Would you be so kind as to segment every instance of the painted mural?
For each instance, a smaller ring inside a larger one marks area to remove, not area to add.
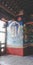
[[[7,22],[9,23],[9,24],[7,28],[7,45],[8,47],[21,48],[23,47],[23,25],[16,21],[11,21],[13,20]]]
[[[27,45],[28,46],[32,44],[33,46],[33,22],[32,24],[28,23],[29,24],[25,24],[24,29],[24,45]]]

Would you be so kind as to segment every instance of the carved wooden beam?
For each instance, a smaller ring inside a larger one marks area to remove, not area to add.
[[[5,6],[0,3],[0,8],[4,9],[5,11],[14,16],[15,16],[15,12],[14,14],[13,11],[11,11]]]

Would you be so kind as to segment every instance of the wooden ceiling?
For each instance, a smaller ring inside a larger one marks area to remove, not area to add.
[[[6,11],[14,16],[17,15],[20,10],[24,9],[27,14],[28,12],[28,14],[32,12],[33,12],[33,0],[0,0],[0,8],[4,9]]]

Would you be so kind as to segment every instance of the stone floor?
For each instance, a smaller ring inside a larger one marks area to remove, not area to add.
[[[24,57],[21,56],[9,55],[5,56],[0,56],[0,65],[33,65],[33,56],[22,56]]]

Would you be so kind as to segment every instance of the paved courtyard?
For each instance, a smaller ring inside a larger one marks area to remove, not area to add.
[[[0,65],[33,65],[33,56],[22,56],[24,57],[21,56],[9,55],[5,56],[0,56]]]

